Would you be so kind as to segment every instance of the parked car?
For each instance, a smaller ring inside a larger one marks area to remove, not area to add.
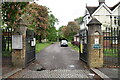
[[[64,47],[68,47],[68,43],[67,40],[61,40],[60,45],[61,47],[66,46]]]

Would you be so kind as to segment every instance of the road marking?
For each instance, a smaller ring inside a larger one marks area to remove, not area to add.
[[[88,75],[90,76],[94,76],[96,74],[89,73]]]
[[[55,56],[53,56],[53,59],[55,59]]]
[[[69,65],[69,67],[76,67],[73,65]]]
[[[76,51],[74,50],[70,49],[72,50],[70,51]]]

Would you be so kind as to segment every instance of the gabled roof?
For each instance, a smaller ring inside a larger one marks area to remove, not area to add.
[[[75,37],[79,37],[79,33],[78,32],[75,36],[74,34]]]
[[[87,25],[95,24],[98,25],[102,25],[102,23],[100,23],[97,19],[93,17],[92,19]]]
[[[111,6],[111,10],[113,10],[120,4],[120,0],[117,4],[112,7]]]
[[[96,7],[90,6],[86,6],[86,7],[90,14],[91,15],[102,5],[100,5]],[[112,7],[108,7],[104,2],[103,5],[104,3],[106,7],[112,11],[120,4],[120,0],[117,4]]]
[[[88,6],[86,7],[90,14],[91,15],[96,11],[98,7],[92,7]]]

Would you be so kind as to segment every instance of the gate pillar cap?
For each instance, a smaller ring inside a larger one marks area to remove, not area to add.
[[[23,19],[21,18],[20,18],[16,21],[17,25],[20,25],[27,26],[27,25]]]
[[[89,25],[102,25],[102,23],[98,21],[94,16],[92,19],[87,25],[89,28]]]
[[[26,34],[27,26],[27,24],[26,24],[24,19],[20,17],[16,22],[16,26],[19,26],[15,28],[14,34],[18,34],[21,35]]]

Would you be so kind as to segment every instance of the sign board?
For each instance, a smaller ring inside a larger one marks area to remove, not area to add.
[[[22,49],[23,48],[22,45],[22,35],[12,35],[12,49]]]
[[[94,44],[99,44],[99,38],[95,38]]]
[[[95,49],[100,49],[101,47],[101,45],[99,44],[94,44],[93,47]]]

